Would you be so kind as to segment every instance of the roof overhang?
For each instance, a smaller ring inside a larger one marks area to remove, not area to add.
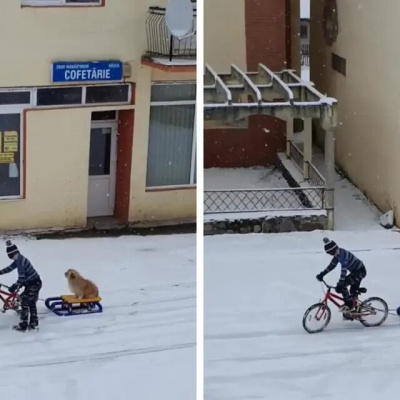
[[[231,65],[231,70],[229,74],[217,74],[208,63],[205,67],[204,84],[204,120],[224,120],[230,124],[234,124],[252,115],[261,114],[271,115],[281,119],[296,118],[321,118],[324,125],[329,129],[337,127],[337,100],[323,95],[315,89],[314,84],[303,80],[296,75],[294,70],[287,69],[280,72],[273,72],[264,65],[259,63],[258,72],[244,72],[235,65]]]

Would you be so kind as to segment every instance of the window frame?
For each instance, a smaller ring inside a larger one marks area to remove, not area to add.
[[[105,0],[97,0],[97,3],[92,2],[82,3],[68,3],[67,0],[21,0],[21,6],[24,7],[97,7],[104,6]]]
[[[20,178],[20,195],[4,196],[0,195],[0,202],[7,202],[12,201],[21,200],[25,198],[24,188],[25,172],[25,132],[23,128],[24,126],[24,108],[19,105],[12,105],[15,107],[6,106],[8,107],[0,107],[0,114],[20,114],[20,144],[19,142],[20,150],[19,168]]]
[[[196,99],[193,100],[181,100],[175,101],[171,100],[167,101],[150,101],[150,110],[152,106],[153,107],[171,106],[188,105],[194,105],[195,112],[194,117],[193,138],[192,142],[191,157],[190,182],[186,184],[176,185],[151,186],[147,186],[147,174],[146,179],[145,191],[147,192],[151,191],[172,190],[176,189],[197,188],[197,182],[195,182],[196,176],[195,177],[196,161],[196,140],[197,136],[196,131],[197,127],[196,126],[197,114]],[[151,86],[160,85],[178,85],[191,84],[196,85],[196,81],[185,81],[175,82],[177,81],[170,82],[165,81],[161,82],[152,82]],[[149,149],[147,149],[147,158],[148,156]],[[149,115],[149,125],[150,123],[150,113]],[[196,88],[197,91],[197,85]]]
[[[56,85],[33,87],[7,88],[0,88],[0,93],[15,92],[30,92],[31,94],[29,103],[21,104],[8,104],[0,105],[0,110],[4,109],[15,108],[30,109],[28,108],[43,109],[68,108],[87,107],[131,105],[133,86],[130,82],[124,83],[115,83],[83,85]],[[70,88],[73,87],[80,87],[82,90],[82,99],[81,103],[72,104],[50,105],[43,106],[37,105],[37,91],[40,89],[55,89]],[[86,92],[88,87],[97,86],[121,86],[123,85],[128,85],[128,93],[126,102],[93,103],[86,103]]]

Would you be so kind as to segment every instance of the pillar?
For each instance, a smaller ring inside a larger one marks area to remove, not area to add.
[[[325,187],[325,202],[324,207],[327,212],[328,226],[328,230],[334,230],[334,196],[335,174],[335,143],[334,132],[338,124],[337,105],[336,100],[334,104],[328,105],[324,105],[321,109],[321,126],[325,133]]]
[[[325,208],[327,212],[328,224],[328,230],[334,230],[334,195],[335,173],[335,150],[334,129],[332,128],[325,130],[325,178],[326,182],[325,197]]]
[[[289,157],[290,157],[290,143],[294,138],[294,120],[292,117],[288,117],[286,120],[286,156]]]
[[[303,172],[304,179],[309,179],[309,163],[311,163],[312,159],[312,118],[306,118],[303,120],[304,122],[303,137],[303,151],[304,155]]]

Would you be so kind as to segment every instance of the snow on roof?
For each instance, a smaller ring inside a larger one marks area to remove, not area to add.
[[[310,0],[301,0],[301,4],[300,15],[301,18],[310,19]]]

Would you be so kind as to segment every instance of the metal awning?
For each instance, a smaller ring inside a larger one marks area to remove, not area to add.
[[[290,118],[320,118],[323,129],[331,129],[337,127],[337,100],[323,95],[315,89],[314,84],[303,80],[296,75],[294,70],[287,69],[280,72],[273,72],[264,65],[259,63],[258,72],[244,72],[235,65],[231,65],[230,74],[217,74],[210,65],[205,65],[204,86],[204,120],[222,120],[230,124],[234,124],[252,115],[261,114],[271,115],[286,120]]]

